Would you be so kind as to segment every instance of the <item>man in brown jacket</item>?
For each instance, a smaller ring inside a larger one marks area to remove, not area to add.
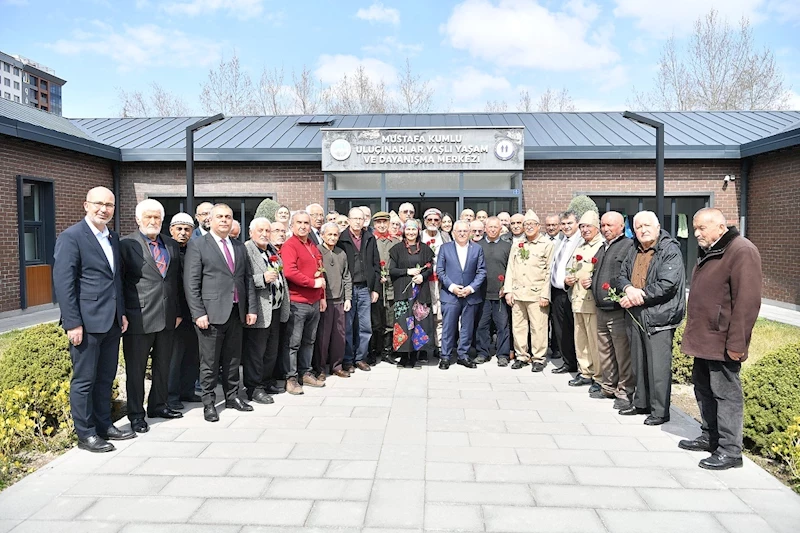
[[[760,309],[762,277],[761,259],[757,248],[733,227],[727,227],[726,219],[720,210],[705,207],[696,213],[693,220],[694,232],[701,250],[693,275],[687,313],[688,317],[681,348],[685,354],[695,357],[693,371],[693,383],[702,419],[702,435],[692,440],[681,440],[678,447],[690,450],[712,452],[711,456],[700,461],[699,466],[706,469],[719,470],[742,466],[743,414],[743,395],[739,373],[742,361],[746,359],[752,331]]]

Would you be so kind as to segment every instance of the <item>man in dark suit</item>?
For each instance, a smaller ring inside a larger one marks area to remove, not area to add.
[[[195,216],[198,225],[192,233],[191,238],[193,239],[204,236],[210,230],[211,210],[214,206],[209,202],[203,202],[197,206]]]
[[[454,240],[441,246],[436,263],[436,270],[440,283],[440,299],[443,317],[442,348],[439,369],[449,369],[451,357],[457,352],[457,364],[475,369],[477,364],[468,359],[468,353],[473,336],[476,315],[481,307],[482,299],[480,289],[486,278],[486,271],[484,255],[481,246],[470,239],[470,224],[464,220],[454,223],[452,232]],[[456,350],[456,338],[459,343]],[[461,323],[459,332],[459,319]]]
[[[107,440],[122,440],[136,437],[134,431],[117,429],[111,422],[111,390],[117,367],[120,336],[128,327],[122,288],[121,265],[118,234],[108,230],[107,225],[114,215],[115,199],[111,191],[102,186],[88,191],[84,205],[86,217],[60,234],[55,245],[53,277],[56,298],[61,309],[61,323],[69,338],[73,372],[70,388],[70,406],[80,448],[94,452],[109,452],[116,448]]]
[[[180,253],[177,242],[165,235],[160,235],[164,213],[163,204],[153,199],[147,199],[136,205],[135,214],[138,230],[123,238],[120,243],[123,274],[123,289],[129,326],[123,338],[123,345],[126,368],[127,414],[133,430],[139,433],[146,433],[150,428],[145,420],[144,399],[144,382],[148,356],[152,359],[152,383],[148,399],[147,416],[153,418],[180,418],[183,414],[167,407],[168,382],[174,330],[181,321],[178,306],[178,286],[181,281]]]
[[[307,206],[306,210],[309,215],[311,222],[311,228],[309,233],[309,237],[315,245],[319,245],[322,241],[321,239],[320,230],[325,220],[324,210],[320,204],[314,203]]]
[[[223,374],[222,384],[226,399],[225,406],[241,411],[253,411],[252,407],[239,397],[239,368],[242,350],[242,323],[252,325],[256,323],[258,306],[246,249],[240,241],[228,238],[234,217],[231,208],[225,204],[216,204],[211,211],[210,231],[203,237],[190,240],[185,257],[184,283],[187,302],[197,329],[200,355],[200,378],[205,419],[211,423],[219,420],[215,405],[215,388],[221,363]]]

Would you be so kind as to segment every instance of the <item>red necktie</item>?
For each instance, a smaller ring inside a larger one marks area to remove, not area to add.
[[[156,264],[159,271],[164,278],[167,270],[167,263],[162,252],[160,247],[157,241],[150,241],[151,251]]]

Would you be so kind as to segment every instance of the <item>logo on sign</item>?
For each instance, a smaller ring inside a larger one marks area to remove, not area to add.
[[[501,160],[505,161],[509,160],[514,157],[516,150],[516,145],[508,138],[498,140],[495,146],[494,152],[496,157]]]
[[[349,158],[351,154],[352,150],[350,143],[344,139],[337,139],[332,142],[330,148],[330,152],[332,157],[338,161],[343,161]]]

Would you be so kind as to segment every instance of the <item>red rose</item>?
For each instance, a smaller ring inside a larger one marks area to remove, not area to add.
[[[380,262],[380,266],[383,267],[387,266],[386,265],[386,262],[382,260]]]
[[[583,257],[580,255],[576,255],[576,261],[580,261],[579,262],[583,260]]]
[[[272,262],[276,262],[278,261],[278,257],[276,255],[272,255],[269,257],[269,261]]]
[[[603,290],[608,291],[610,288],[610,283],[607,282],[603,284],[602,287]]]
[[[524,243],[522,242],[521,241],[518,245],[519,248],[524,248]]]
[[[505,278],[505,276],[501,274],[502,275],[498,275],[498,279],[500,282],[504,282]]]
[[[426,262],[423,268],[429,268],[431,267],[431,263],[429,261],[427,264]]]
[[[596,264],[598,261],[598,259],[596,257],[592,257],[591,262],[592,264]]]
[[[427,244],[429,246],[431,246],[435,244],[435,241],[431,240],[432,241],[428,241]]]

